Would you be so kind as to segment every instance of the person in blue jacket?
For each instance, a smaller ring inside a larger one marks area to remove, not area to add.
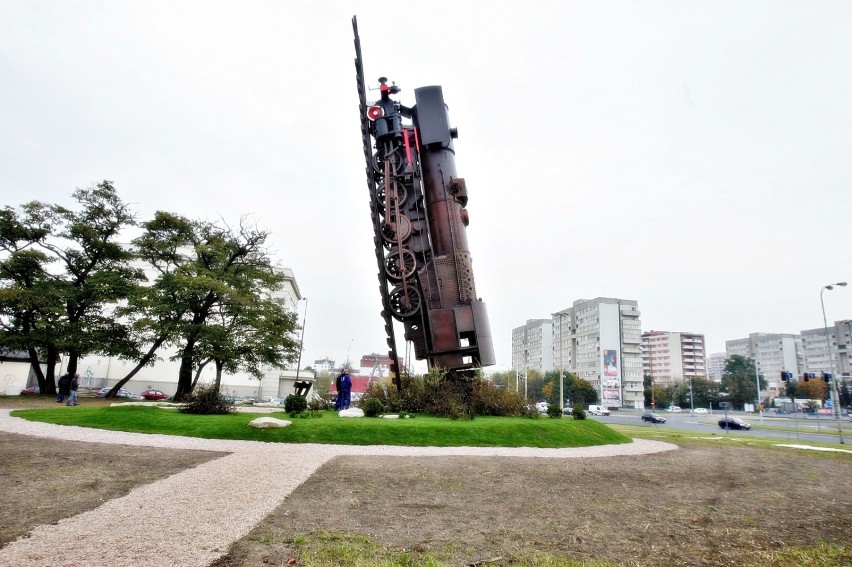
[[[339,378],[339,382],[340,386],[338,391],[339,409],[349,409],[351,401],[351,389],[352,383],[347,369],[343,369]]]

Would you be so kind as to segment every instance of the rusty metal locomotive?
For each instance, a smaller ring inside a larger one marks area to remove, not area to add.
[[[403,322],[405,339],[413,344],[415,357],[426,361],[430,369],[441,368],[457,375],[471,374],[476,367],[494,364],[493,346],[486,306],[477,296],[466,232],[469,220],[467,208],[468,192],[464,179],[457,176],[453,143],[458,133],[450,126],[441,86],[428,86],[414,89],[415,104],[408,108],[390,97],[400,92],[399,86],[384,77],[378,79],[378,99],[368,104],[357,21],[353,16],[356,57],[355,62],[362,136],[381,295],[390,360],[398,361],[392,318]],[[398,386],[399,368],[392,368]]]

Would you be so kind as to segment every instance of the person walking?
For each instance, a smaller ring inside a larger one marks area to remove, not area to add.
[[[59,378],[57,385],[58,387],[57,403],[62,403],[67,396],[70,396],[70,390],[71,378],[70,374],[67,372]]]
[[[66,404],[68,406],[75,406],[79,405],[77,399],[77,393],[79,385],[79,373],[76,373],[70,381],[69,388],[69,395],[68,400]]]

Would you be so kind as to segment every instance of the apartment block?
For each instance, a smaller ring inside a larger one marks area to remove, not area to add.
[[[737,355],[756,360],[759,372],[767,382],[768,388],[761,391],[761,399],[768,397],[771,398],[784,395],[785,387],[780,378],[781,372],[788,371],[798,376],[804,369],[804,361],[802,339],[800,335],[790,334],[751,333],[748,338],[726,341],[726,352],[727,358]]]
[[[530,319],[522,326],[512,329],[512,366],[515,371],[525,375],[528,369],[534,369],[542,373],[553,370],[552,343],[553,338],[552,331],[552,323],[550,319]]]
[[[630,407],[641,409],[644,405],[640,318],[638,303],[633,300],[600,297],[592,300],[581,299],[574,302],[571,307],[553,314],[553,359],[557,368],[563,368],[588,381],[599,393],[601,404],[611,408]]]
[[[725,363],[727,357],[726,353],[712,353],[707,356],[707,378],[720,383],[724,373]]]
[[[847,380],[851,378],[850,367],[852,360],[852,338],[849,334],[852,330],[852,320],[835,321],[832,326],[828,327],[828,337],[825,328],[803,330],[801,334],[803,357],[803,366],[802,371],[817,373],[828,372]],[[831,351],[829,356],[829,342]]]
[[[700,334],[684,332],[649,331],[642,334],[642,354],[644,375],[650,376],[655,384],[662,385],[669,385],[696,377],[705,377],[707,373],[704,335]]]

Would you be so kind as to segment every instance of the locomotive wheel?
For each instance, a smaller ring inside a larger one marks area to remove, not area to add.
[[[398,286],[393,289],[389,295],[389,302],[392,313],[396,318],[402,320],[410,317],[416,314],[420,309],[421,301],[419,293],[413,286],[410,285],[405,288]]]
[[[403,243],[407,241],[411,235],[412,231],[411,221],[404,214],[397,217],[392,217],[386,220],[382,225],[382,235],[385,241],[385,246],[393,246],[399,243]]]
[[[385,211],[385,189],[384,184],[381,184],[378,189],[376,195],[378,210],[384,217]],[[396,183],[396,198],[400,206],[403,206],[407,197],[407,191],[405,186],[401,183]]]
[[[417,266],[416,258],[413,252],[407,248],[401,248],[395,247],[390,250],[385,259],[385,271],[387,275],[391,280],[398,281],[409,278],[414,274]]]

